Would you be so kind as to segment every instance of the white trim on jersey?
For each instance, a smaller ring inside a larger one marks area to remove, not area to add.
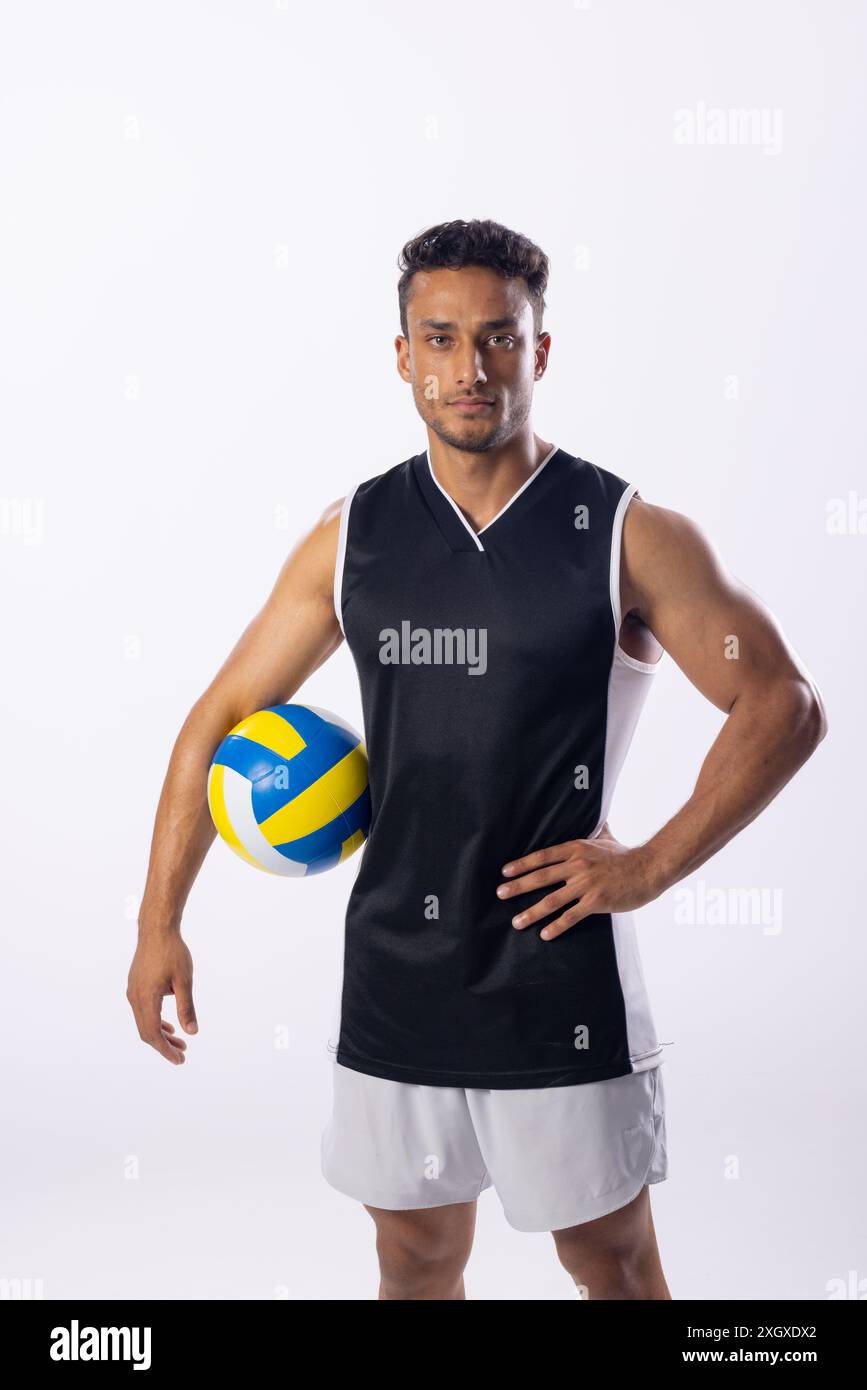
[[[478,537],[499,519],[534,480],[557,451],[559,446],[554,445],[550,451],[501,509],[477,534],[472,527],[455,501],[438,480],[434,472],[428,450],[424,451],[431,477],[440,491],[453,508],[460,520],[474,540],[478,549],[484,552],[484,547]]]
[[[626,510],[638,487],[630,483],[624,490],[615,513],[612,528],[610,564],[610,598],[615,627],[615,642],[607,694],[606,734],[599,820],[589,839],[595,838],[607,821],[615,788],[658,664],[642,662],[625,652],[619,641],[621,621],[620,583],[622,532]],[[647,991],[632,912],[611,914],[612,932],[619,980],[623,996],[629,1058],[633,1071],[642,1071],[660,1064],[663,1045],[658,1042]]]
[[[620,645],[621,607],[620,584],[622,533],[626,509],[637,490],[637,485],[628,483],[619,501],[612,524],[609,576],[610,601],[614,620],[615,642],[607,695],[606,738],[603,769],[603,782],[599,819],[590,839],[598,834],[607,819],[615,787],[633,737],[651,682],[648,678],[655,674],[662,658],[655,663],[643,662],[629,655]]]
[[[333,586],[333,597],[335,613],[342,633],[345,639],[342,614],[342,589],[347,541],[349,513],[351,503],[361,481],[360,479],[345,496],[341,509],[338,534],[338,545],[335,563]]]
[[[611,913],[612,935],[620,984],[623,997],[628,1053],[633,1072],[648,1070],[662,1063],[663,1044],[659,1042],[651,1009],[635,926],[634,913]]]
[[[620,644],[620,629],[622,623],[620,581],[622,546],[622,532],[627,508],[633,496],[637,495],[637,485],[629,484],[624,490],[617,507],[612,524],[609,581],[610,599],[614,621],[615,639],[615,656],[632,669],[647,673],[655,673],[662,659],[662,652],[656,662],[644,662],[628,654]]]
[[[614,618],[615,638],[619,641],[619,633],[622,620],[620,586],[621,550],[621,541],[626,509],[638,489],[636,484],[627,484],[619,500],[612,523],[609,573],[610,600]]]
[[[498,520],[503,514],[538,476],[552,457],[557,452],[558,446],[554,445],[548,453],[520,487],[493,518],[479,531],[480,535]]]
[[[615,788],[628,751],[651,684],[650,678],[655,668],[649,667],[643,670],[619,662],[615,656],[612,663],[608,686],[605,748],[603,771],[603,783],[598,824],[589,838],[594,838],[598,834],[608,817]]]

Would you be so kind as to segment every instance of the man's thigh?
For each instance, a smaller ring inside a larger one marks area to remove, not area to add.
[[[480,1152],[464,1089],[406,1084],[359,1073],[336,1063],[333,1068],[333,1111],[322,1137],[322,1173],[330,1185],[371,1209],[411,1213],[422,1209],[471,1204],[491,1181]]]
[[[652,1070],[580,1085],[522,1090],[467,1090],[466,1095],[481,1155],[504,1208],[507,1221],[517,1230],[532,1232],[555,1231],[593,1223],[632,1204],[645,1186],[664,1180],[667,1173],[664,1097],[660,1066]]]
[[[621,1207],[596,1219],[585,1221],[577,1225],[552,1231],[554,1241],[561,1256],[568,1251],[595,1261],[610,1258],[639,1258],[642,1251],[650,1246],[653,1235],[649,1186],[645,1185],[633,1200]]]
[[[597,1219],[552,1232],[559,1259],[588,1299],[605,1298],[671,1299],[671,1294],[664,1277],[651,1211],[650,1188],[646,1185],[630,1203]]]

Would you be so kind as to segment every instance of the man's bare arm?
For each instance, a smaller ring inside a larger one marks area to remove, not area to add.
[[[624,615],[623,646],[641,659],[649,659],[654,637],[671,656],[701,693],[728,716],[703,763],[693,793],[681,809],[644,845],[630,848],[619,843],[605,827],[596,838],[547,847],[502,867],[508,881],[496,889],[502,899],[550,885],[553,890],[511,920],[521,930],[559,910],[561,914],[540,933],[547,941],[594,913],[630,911],[648,902],[710,858],[767,805],[813,752],[828,728],[822,699],[813,681],[761,600],[727,571],[698,527],[686,517],[635,498],[628,505],[622,536],[621,609]]]
[[[289,701],[301,685],[338,647],[343,637],[334,611],[333,588],[341,498],[325,510],[316,524],[295,546],[284,563],[269,598],[249,624],[209,686],[192,707],[175,741],[157,808],[146,881],[138,921],[138,945],[130,971],[127,993],[141,1036],[171,1062],[182,1062],[185,1044],[160,1017],[163,995],[174,992],[179,1020],[186,1031],[196,1031],[192,991],[192,960],[180,933],[181,918],[190,889],[216,835],[207,802],[207,775],[213,755],[224,736],[245,716],[259,709]]]
[[[643,846],[652,867],[656,892],[661,892],[705,862],[763,810],[813,752],[827,731],[826,711],[814,681],[786,639],[772,614],[757,596],[729,573],[697,525],[686,517],[635,498],[628,508],[624,527],[621,590],[624,613],[633,612],[642,620],[696,688],[728,716],[702,765],[694,790],[685,805]]]

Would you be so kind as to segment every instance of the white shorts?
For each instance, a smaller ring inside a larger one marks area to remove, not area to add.
[[[522,1232],[552,1231],[593,1220],[631,1202],[645,1186],[667,1178],[666,1131],[661,1063],[647,1070],[612,1079],[567,1086],[512,1090],[446,1087],[398,1082],[361,1073],[334,1062],[334,1110],[321,1138],[322,1174],[331,1186],[366,1205],[391,1210],[418,1209],[471,1201],[493,1185],[510,1226]]]

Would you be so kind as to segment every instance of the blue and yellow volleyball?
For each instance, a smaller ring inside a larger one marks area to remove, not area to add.
[[[371,808],[366,751],[358,732],[332,712],[311,705],[291,703],[260,710],[242,721],[227,734],[214,754],[208,776],[207,795],[211,815],[220,837],[245,861],[268,873],[296,877],[322,872],[350,858],[363,844],[370,829]]]

